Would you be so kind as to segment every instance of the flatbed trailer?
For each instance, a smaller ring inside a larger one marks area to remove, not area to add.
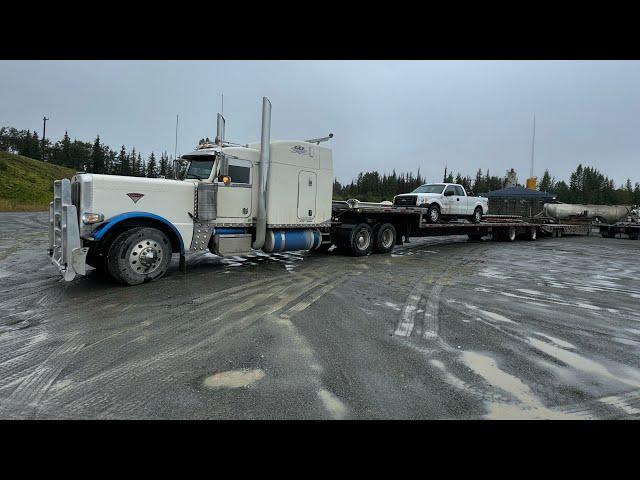
[[[605,238],[614,238],[619,235],[626,234],[629,239],[636,240],[640,239],[640,223],[632,222],[618,222],[614,224],[602,224],[598,226],[602,237]]]
[[[545,224],[523,221],[521,217],[500,215],[485,215],[479,223],[457,220],[444,223],[428,223],[427,208],[417,207],[405,207],[359,202],[334,201],[332,205],[332,219],[329,233],[322,243],[325,250],[333,244],[356,256],[367,255],[371,250],[381,253],[386,253],[392,250],[394,246],[409,242],[411,237],[466,235],[473,241],[478,241],[487,236],[500,241],[513,241],[517,239],[536,240],[539,235],[561,237],[563,233],[572,231],[572,225],[558,224]]]

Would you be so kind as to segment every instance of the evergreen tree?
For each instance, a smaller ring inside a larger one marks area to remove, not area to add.
[[[160,160],[159,169],[159,173],[160,177],[167,178],[168,172],[168,157],[166,152],[164,152],[161,156]]]
[[[91,172],[99,174],[105,173],[105,158],[104,151],[100,143],[100,139],[99,134],[95,140],[93,146],[89,162],[89,168]]]
[[[154,153],[152,152],[148,159],[147,166],[146,176],[149,177],[154,178],[158,175],[156,159]]]
[[[117,159],[117,174],[126,176],[131,174],[130,167],[130,158],[126,151],[126,147],[122,144],[120,152]]]

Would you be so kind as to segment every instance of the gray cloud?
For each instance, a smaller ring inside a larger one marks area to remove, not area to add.
[[[272,138],[299,139],[333,133],[334,169],[339,180],[345,182],[363,170],[420,170],[430,180],[439,180],[444,167],[473,175],[478,167],[500,174],[514,166],[522,180],[528,176],[532,115],[536,113],[536,175],[541,176],[546,167],[556,178],[566,178],[579,162],[595,166],[621,183],[628,177],[639,182],[640,62],[634,61],[186,61],[0,61],[0,124],[40,130],[43,113],[51,118],[47,126],[48,138],[59,139],[67,129],[72,137],[91,141],[98,132],[105,143],[116,149],[121,143],[146,153],[174,150],[175,113],[180,113],[179,152],[191,150],[202,136],[215,136],[215,114],[219,110],[220,92],[224,92],[228,139],[245,142],[259,140],[261,96],[267,95],[273,103]]]

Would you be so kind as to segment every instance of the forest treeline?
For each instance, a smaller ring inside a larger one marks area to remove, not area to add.
[[[127,150],[124,145],[118,150],[114,150],[101,142],[98,135],[92,143],[70,138],[66,131],[63,138],[53,143],[47,138],[45,142],[46,161],[80,171],[106,174],[173,178],[173,160],[165,151],[158,157],[153,152],[145,158],[134,148]],[[339,199],[356,198],[363,201],[374,201],[391,200],[397,194],[410,192],[424,183],[441,181],[462,184],[467,191],[476,195],[503,188],[507,177],[490,174],[489,168],[483,173],[481,168],[473,176],[444,171],[442,178],[430,179],[423,177],[419,169],[415,175],[411,172],[396,173],[394,169],[390,174],[374,171],[362,172],[349,184],[342,184],[335,179],[333,188],[334,198]],[[614,180],[606,176],[593,167],[578,165],[568,180],[557,180],[546,170],[539,182],[538,189],[554,194],[559,202],[571,203],[620,204],[640,204],[640,183],[628,179],[624,185],[616,186]],[[0,150],[12,152],[42,161],[42,142],[36,131],[21,130],[11,127],[1,127],[0,132]]]
[[[164,151],[159,158],[153,152],[145,158],[134,147],[127,151],[124,145],[118,150],[114,150],[110,147],[102,143],[98,134],[93,142],[87,142],[76,139],[72,140],[66,131],[62,139],[53,143],[47,138],[44,144],[45,158],[43,158],[43,144],[36,131],[24,130],[18,130],[13,127],[1,127],[0,132],[0,150],[14,153],[35,159],[41,160],[80,171],[103,174],[124,175],[143,177],[173,177],[173,159]]]
[[[433,182],[458,183],[464,186],[467,192],[476,195],[503,188],[506,183],[506,177],[491,175],[488,168],[484,174],[479,168],[474,178],[467,175],[447,173],[446,169],[442,178],[428,179],[422,177],[419,170],[416,175],[412,173],[397,173],[394,169],[391,174],[381,174],[377,171],[361,172],[355,180],[345,186],[335,179],[333,191],[336,199],[356,198],[362,201],[375,201],[392,200],[394,195],[410,192],[424,183]],[[628,179],[624,185],[616,186],[614,180],[604,175],[595,168],[587,166],[583,167],[580,163],[570,175],[569,184],[563,180],[556,180],[546,169],[539,182],[538,189],[554,194],[558,201],[566,203],[607,204],[640,204],[640,183]]]

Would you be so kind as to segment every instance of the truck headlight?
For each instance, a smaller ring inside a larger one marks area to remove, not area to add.
[[[104,215],[100,213],[84,213],[82,216],[82,220],[84,224],[93,224],[98,223],[104,221]]]

